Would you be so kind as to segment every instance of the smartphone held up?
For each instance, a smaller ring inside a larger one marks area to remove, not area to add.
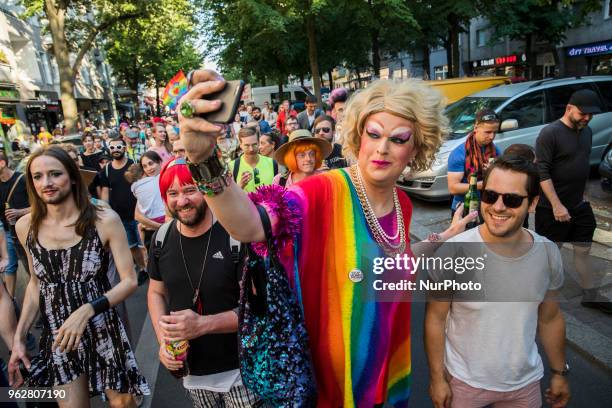
[[[233,121],[237,111],[244,88],[244,82],[241,80],[236,80],[232,81],[227,81],[223,90],[207,95],[206,95],[204,99],[209,100],[221,100],[221,105],[218,110],[201,114],[199,116],[208,121],[214,123],[225,124],[230,123]]]

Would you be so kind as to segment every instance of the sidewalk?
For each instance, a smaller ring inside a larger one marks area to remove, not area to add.
[[[562,293],[566,300],[560,304],[566,321],[566,334],[568,344],[581,354],[612,373],[612,316],[596,310],[585,308],[580,305],[581,295],[580,288],[572,277],[576,274],[572,269],[566,272],[566,280]],[[410,227],[411,240],[415,242],[424,240],[430,232],[442,232],[449,224],[449,212],[446,208],[440,209],[434,209],[423,203],[412,199],[414,205],[412,221]],[[596,232],[597,241],[591,249],[593,269],[599,272],[603,278],[603,294],[612,300],[612,232],[599,227]],[[565,244],[562,250],[564,265],[568,268],[573,268],[573,258],[571,245]],[[610,224],[601,223],[598,216],[598,224],[609,228]],[[529,225],[534,225],[533,215]]]

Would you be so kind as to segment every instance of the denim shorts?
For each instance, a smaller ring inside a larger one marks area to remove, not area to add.
[[[18,255],[15,248],[13,238],[10,230],[5,230],[4,235],[5,233],[5,238],[7,246],[9,261],[4,273],[8,275],[15,275],[18,267]]]
[[[122,220],[123,225],[127,235],[128,244],[130,249],[136,247],[143,247],[138,230],[138,224],[136,220],[124,221]]]

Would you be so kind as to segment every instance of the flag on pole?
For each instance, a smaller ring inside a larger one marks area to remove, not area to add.
[[[175,110],[177,104],[180,99],[188,90],[188,86],[187,79],[185,75],[181,69],[167,84],[164,91],[163,98],[163,103],[171,109]]]

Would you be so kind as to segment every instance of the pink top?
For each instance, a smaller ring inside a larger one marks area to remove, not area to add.
[[[173,154],[169,152],[164,148],[166,147],[158,147],[152,146],[148,149],[154,151],[159,155],[162,160],[162,166],[168,161],[174,158]]]

